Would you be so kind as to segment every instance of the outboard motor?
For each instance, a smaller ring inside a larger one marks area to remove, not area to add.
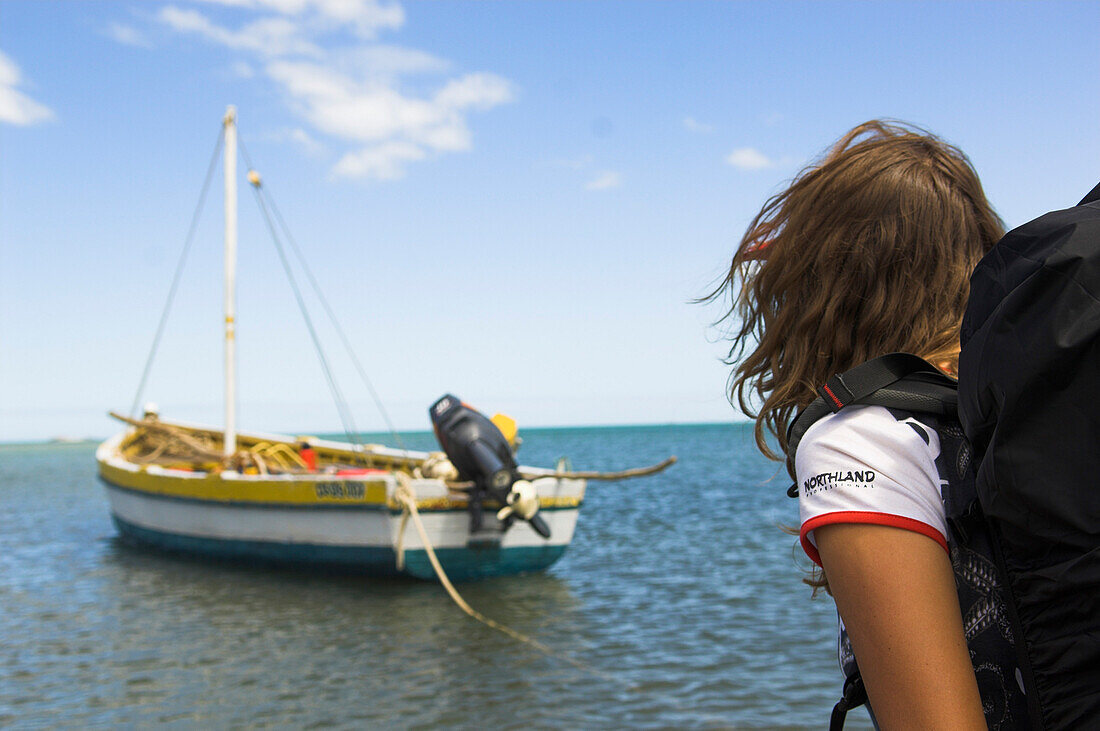
[[[436,436],[442,448],[462,479],[474,482],[476,486],[469,492],[469,507],[471,519],[471,534],[481,530],[483,515],[482,504],[487,497],[499,502],[502,508],[497,515],[507,529],[516,517],[526,519],[535,531],[545,538],[550,538],[550,528],[537,512],[537,498],[530,483],[521,479],[511,446],[493,422],[448,393],[435,402],[429,410]]]

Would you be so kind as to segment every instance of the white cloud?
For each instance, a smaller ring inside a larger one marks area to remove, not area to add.
[[[446,107],[427,100],[410,97],[389,86],[369,82],[361,84],[329,68],[313,63],[279,61],[269,65],[266,71],[302,108],[307,119],[318,129],[330,135],[350,140],[373,142],[401,136],[419,137],[436,127],[449,121]]]
[[[380,30],[394,30],[403,26],[405,19],[403,8],[397,3],[384,4],[375,0],[202,0],[207,3],[259,11],[272,11],[280,15],[305,16],[305,20],[322,25],[351,27],[361,38],[373,39]]]
[[[445,107],[458,110],[469,108],[485,110],[512,100],[513,92],[511,84],[499,76],[486,73],[475,73],[453,80],[437,93],[435,101]]]
[[[14,86],[20,84],[21,76],[20,71],[17,65],[0,50],[0,85],[7,86]]]
[[[422,97],[408,95],[393,87],[370,80],[359,81],[321,64],[311,62],[277,61],[268,65],[267,74],[283,88],[292,102],[315,128],[328,135],[351,142],[370,143],[369,147],[347,155],[338,162],[334,173],[341,177],[372,177],[385,180],[400,177],[395,170],[401,163],[424,159],[428,152],[442,153],[470,150],[472,137],[462,112],[468,109],[485,110],[511,100],[511,85],[503,79],[489,74],[471,74],[449,82],[433,95]],[[416,147],[418,154],[410,153]]]
[[[0,51],[0,121],[21,126],[27,126],[53,119],[54,115],[52,110],[31,98],[16,88],[22,84],[20,68],[7,56]]]
[[[365,42],[382,30],[400,28],[406,19],[401,5],[373,0],[202,0],[228,9],[217,14],[217,21],[194,9],[168,6],[161,9],[157,20],[176,32],[225,46],[260,64],[263,74],[281,90],[288,106],[306,122],[309,130],[347,146],[332,171],[336,177],[364,177],[387,180],[402,177],[406,164],[472,148],[473,137],[466,118],[512,101],[516,95],[513,84],[493,73],[468,73],[450,78],[425,79],[446,74],[451,64],[433,54],[399,45]],[[247,76],[254,66],[238,58],[233,67],[238,76]],[[241,12],[252,14],[252,20],[240,21]],[[315,141],[308,149],[321,149],[325,146]],[[237,17],[236,24],[227,24],[227,18]]]
[[[416,74],[439,73],[447,71],[451,65],[446,61],[426,52],[394,45],[375,44],[368,46],[358,47],[336,53],[336,64],[348,72],[367,78],[391,80],[404,75]]]
[[[231,68],[234,76],[243,79],[250,79],[255,77],[255,72],[251,65],[242,61],[238,61],[233,64]]]
[[[757,170],[772,167],[775,163],[769,158],[761,152],[750,147],[736,149],[726,157],[726,161],[731,165],[742,170]]]
[[[312,157],[320,157],[328,154],[328,148],[307,131],[301,128],[283,128],[264,135],[264,139],[271,142],[280,143],[291,142],[297,145],[308,155]]]
[[[324,152],[324,146],[316,140],[304,130],[299,127],[290,131],[289,135],[290,139],[301,145],[308,153],[316,155]]]
[[[425,151],[417,145],[405,142],[390,142],[384,144],[363,149],[357,152],[346,154],[334,167],[333,174],[338,177],[374,178],[380,180],[393,180],[404,176],[404,163],[423,159],[426,155]]]
[[[165,6],[159,14],[159,19],[174,30],[183,33],[192,33],[235,50],[251,51],[268,56],[294,54],[318,56],[321,52],[319,47],[300,36],[299,26],[286,18],[270,17],[262,18],[246,25],[237,31],[232,31],[213,23],[205,16],[197,11],[184,9],[173,6]]]
[[[315,0],[313,4],[321,16],[337,21],[353,25],[361,38],[374,38],[379,30],[388,29],[395,30],[403,26],[405,19],[403,8],[396,3],[384,4],[371,0]]]
[[[118,23],[111,23],[106,30],[107,35],[121,44],[126,45],[143,48],[152,48],[152,43],[146,38],[142,32],[131,26]]]
[[[613,171],[603,171],[585,185],[585,190],[605,190],[619,187],[622,181],[620,173]]]
[[[713,131],[713,127],[712,125],[700,122],[691,117],[685,117],[683,121],[684,127],[691,132],[702,133],[709,133]]]

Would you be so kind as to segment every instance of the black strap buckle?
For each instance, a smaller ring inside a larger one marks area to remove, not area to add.
[[[843,688],[842,697],[834,707],[830,720],[829,731],[841,731],[848,711],[867,702],[868,698],[861,674],[857,672],[846,679]]]

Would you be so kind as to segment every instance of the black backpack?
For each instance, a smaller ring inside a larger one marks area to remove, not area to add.
[[[961,424],[966,437],[945,442],[958,465],[944,498],[949,530],[956,543],[988,556],[997,571],[997,599],[1006,609],[1019,677],[1026,696],[1026,719],[1015,718],[1011,728],[1074,729],[1100,725],[1100,198],[1099,185],[1078,206],[1047,214],[1008,233],[982,260],[971,277],[970,299],[962,325],[960,379],[957,384],[914,355],[893,353],[832,377],[819,391],[821,397],[798,415],[788,431],[788,461],[792,463],[801,437],[813,422],[850,404],[871,404],[928,416],[939,425]],[[833,728],[841,726],[846,710],[867,700],[856,674],[846,680],[843,698],[833,712]],[[966,588],[958,581],[961,602]],[[797,496],[796,484],[787,493]]]

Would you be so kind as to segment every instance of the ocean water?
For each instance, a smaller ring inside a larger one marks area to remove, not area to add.
[[[118,540],[94,466],[94,444],[0,446],[0,728],[170,727],[175,728],[567,728],[824,728],[841,683],[835,655],[835,610],[828,596],[813,600],[800,579],[809,565],[793,538],[779,527],[797,524],[796,502],[785,497],[786,475],[754,450],[749,425],[708,425],[524,430],[521,462],[547,466],[567,454],[577,469],[623,469],[678,455],[680,462],[663,474],[620,483],[590,483],[572,546],[548,572],[458,585],[473,608],[550,646],[557,655],[545,655],[463,615],[438,584],[411,580],[384,581],[196,560],[141,550]],[[429,433],[405,435],[410,448],[433,448]],[[861,709],[850,716],[850,728],[869,728]]]

